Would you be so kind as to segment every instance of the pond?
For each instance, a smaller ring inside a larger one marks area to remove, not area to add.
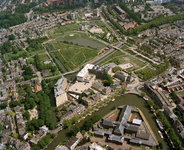
[[[158,127],[155,121],[155,117],[154,116],[150,111],[147,106],[147,104],[144,99],[134,94],[128,94],[124,96],[117,97],[115,101],[111,102],[105,107],[100,108],[99,111],[93,113],[93,114],[97,114],[96,113],[102,116],[102,117],[104,116],[111,111],[112,111],[113,107],[116,106],[126,105],[135,106],[139,108],[143,113],[147,120],[155,135],[158,141],[162,142],[164,145],[164,150],[168,150],[170,149],[165,139],[161,139],[158,133],[159,128]],[[66,136],[68,131],[68,129],[67,129],[59,132],[57,138],[50,144],[46,150],[54,150],[54,149],[60,142],[64,142],[66,140],[70,138]],[[86,119],[90,118],[88,117],[86,117],[85,120],[84,120],[77,124],[76,125],[80,127]]]
[[[105,47],[105,45],[99,43],[92,40],[87,39],[83,38],[79,37],[81,38],[79,38],[72,40],[68,40],[66,41],[73,42],[75,44],[81,45],[84,46],[89,46],[93,48],[97,48],[99,50]],[[59,39],[55,40],[57,41],[65,41],[65,39],[61,38]]]

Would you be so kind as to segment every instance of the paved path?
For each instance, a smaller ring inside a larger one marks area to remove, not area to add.
[[[54,130],[49,130],[49,131],[52,135],[54,133],[55,134],[63,129],[63,127],[61,126],[59,127]]]
[[[139,112],[145,123],[151,134],[157,145],[159,144],[157,139],[149,124],[146,119],[144,115],[140,109],[134,106],[135,108],[139,110]]]

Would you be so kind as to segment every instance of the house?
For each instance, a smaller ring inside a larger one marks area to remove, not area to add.
[[[45,136],[48,131],[48,129],[45,125],[41,127],[40,126],[38,133],[29,141],[32,143],[37,144],[40,139],[44,136]]]
[[[27,134],[25,128],[25,121],[24,123],[22,113],[16,113],[16,115],[15,115],[17,127],[18,133],[20,137],[21,138],[25,140],[25,139],[27,136]]]
[[[74,150],[77,145],[82,139],[83,137],[81,133],[79,131],[76,136],[72,138],[67,142],[66,143],[65,145],[70,149],[68,150]]]
[[[184,100],[178,93],[177,95],[176,93],[175,98],[178,104],[177,105],[178,110],[183,114],[184,114]]]
[[[35,92],[36,92],[40,91],[40,87],[41,86],[37,85],[35,87]]]
[[[18,150],[30,150],[30,144],[28,142],[24,142],[20,147]]]
[[[24,104],[22,104],[19,106],[14,107],[14,111],[16,112],[20,112],[23,108],[24,110]]]
[[[137,22],[131,22],[133,23],[129,23],[123,26],[124,29],[127,30],[130,28],[133,28],[138,26]]]
[[[67,108],[67,112],[63,115],[61,116],[60,120],[61,124],[63,120],[66,119],[70,119],[74,116],[79,114],[86,108],[81,104],[79,104],[76,106],[72,104]]]
[[[47,70],[42,70],[42,76],[45,77],[51,75],[49,73],[49,69],[45,69]]]
[[[69,150],[68,147],[67,147],[64,145],[59,145],[57,146],[56,146],[55,150]]]

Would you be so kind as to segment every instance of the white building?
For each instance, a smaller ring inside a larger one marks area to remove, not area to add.
[[[83,82],[84,82],[84,80],[89,74],[88,68],[89,69],[91,69],[95,66],[92,64],[87,64],[77,75],[77,80]]]
[[[62,78],[58,80],[54,87],[54,92],[56,101],[56,105],[57,107],[63,104],[68,101],[67,93],[65,91],[67,84],[67,79],[63,77]]]

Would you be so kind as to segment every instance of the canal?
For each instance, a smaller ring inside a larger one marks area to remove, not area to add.
[[[111,111],[112,111],[113,106],[118,106],[116,107],[123,105],[129,105],[138,107],[143,113],[145,116],[156,137],[158,141],[162,142],[164,145],[164,150],[170,150],[169,146],[167,144],[166,140],[161,139],[158,133],[159,128],[158,127],[155,121],[155,117],[154,116],[150,111],[148,108],[146,103],[144,99],[134,94],[127,94],[127,95],[119,97],[117,97],[115,101],[111,102],[105,107],[100,108],[99,111],[93,113],[93,114],[97,114],[96,113],[102,116],[102,117],[104,116]],[[60,142],[64,142],[65,140],[69,139],[66,134],[68,131],[68,129],[67,129],[59,132],[57,138],[50,144],[46,150],[54,150],[54,149]],[[86,117],[85,120],[82,121],[76,125],[80,127],[84,121],[90,117]],[[54,122],[56,121],[54,120],[53,120]]]

